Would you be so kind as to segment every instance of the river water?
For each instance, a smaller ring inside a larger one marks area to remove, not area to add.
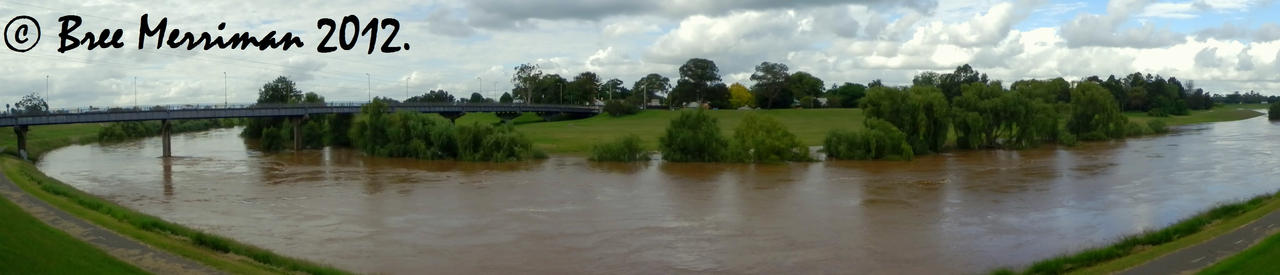
[[[1005,266],[1023,266],[1036,260],[1107,243],[1125,235],[1162,227],[1212,206],[1280,190],[1280,126],[1262,118],[1182,127],[1169,135],[1087,144],[1072,148],[1046,148],[1018,151],[969,151],[922,157],[910,162],[835,161],[776,165],[646,163],[596,163],[572,156],[503,164],[373,158],[345,149],[268,154],[250,150],[234,128],[173,136],[174,158],[162,160],[160,140],[153,138],[119,144],[71,146],[48,153],[39,165],[44,172],[80,189],[152,215],[298,257],[360,272],[383,273],[646,273],[975,273]]]

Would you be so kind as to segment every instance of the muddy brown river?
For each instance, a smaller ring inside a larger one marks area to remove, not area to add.
[[[346,149],[270,154],[249,150],[235,128],[174,136],[174,159],[162,160],[159,138],[117,144],[72,146],[48,153],[38,166],[49,175],[88,192],[159,217],[291,255],[363,273],[409,274],[550,273],[666,274],[671,273],[870,273],[874,274],[977,273],[1005,266],[1020,267],[1036,260],[1108,243],[1126,235],[1164,226],[1217,204],[1280,190],[1280,126],[1262,118],[1180,127],[1172,134],[1063,148],[1052,147],[1020,151],[969,151],[922,157],[910,162],[835,161],[776,165],[644,163],[595,163],[574,156],[503,164],[373,158]]]

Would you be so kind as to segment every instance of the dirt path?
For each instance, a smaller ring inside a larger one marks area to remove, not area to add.
[[[0,194],[20,207],[33,216],[49,225],[88,243],[121,260],[151,273],[160,274],[223,274],[214,269],[186,258],[153,248],[142,243],[76,217],[26,193],[6,177],[0,175]]]
[[[1234,255],[1263,240],[1280,229],[1280,211],[1274,211],[1244,226],[1205,242],[1179,250],[1125,271],[1120,274],[1177,274],[1192,273],[1207,267],[1223,259]]]

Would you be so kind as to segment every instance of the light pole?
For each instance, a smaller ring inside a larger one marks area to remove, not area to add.
[[[405,79],[405,95],[406,101],[409,97],[408,92],[408,85],[409,79],[407,76]]]
[[[372,102],[371,95],[371,77],[369,73],[366,73],[367,79],[367,83],[368,87],[367,88],[367,96],[370,103]]]
[[[229,105],[229,101],[227,85],[227,72],[224,71],[224,108],[227,108]]]
[[[137,96],[137,77],[135,76],[133,81],[134,99],[135,109],[138,109]]]

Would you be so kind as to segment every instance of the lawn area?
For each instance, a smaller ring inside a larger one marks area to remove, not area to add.
[[[1199,274],[1280,274],[1280,264],[1277,264],[1277,260],[1280,260],[1280,234],[1274,234],[1262,242],[1236,255],[1226,259],[1200,272]]]
[[[27,133],[28,156],[35,160],[44,153],[57,148],[73,144],[98,142],[98,132],[103,126],[99,124],[69,124],[65,125],[52,125],[30,126]],[[17,156],[16,137],[12,127],[2,127],[0,131],[0,147],[3,147],[3,153]]]
[[[601,115],[585,119],[549,122],[518,124],[517,128],[531,138],[535,146],[550,153],[569,154],[586,154],[594,144],[615,139],[628,134],[636,134],[643,140],[645,148],[651,150],[657,150],[659,136],[663,135],[670,121],[679,115],[680,111],[658,110],[646,110],[637,114],[620,117]],[[820,145],[828,132],[833,129],[862,129],[864,117],[861,109],[783,109],[746,111],[736,110],[713,110],[708,112],[718,120],[724,135],[731,135],[733,127],[737,126],[744,116],[749,113],[759,113],[779,120],[806,145]],[[496,122],[497,118],[490,114],[470,114],[463,117],[476,116],[467,122]],[[527,115],[515,121],[518,123],[531,117]],[[464,119],[459,119],[457,123],[463,123]]]
[[[1187,116],[1152,117],[1143,112],[1126,112],[1125,114],[1130,120],[1145,124],[1148,121],[1155,119],[1163,120],[1170,126],[1226,121],[1241,120],[1263,115],[1265,114],[1253,110],[1260,109],[1265,109],[1267,106],[1260,104],[1233,104],[1218,106],[1209,110],[1194,110]]]
[[[75,238],[60,230],[48,226],[3,197],[0,197],[0,222],[0,260],[0,274],[146,274],[146,272],[126,263],[120,261],[91,245]]]

